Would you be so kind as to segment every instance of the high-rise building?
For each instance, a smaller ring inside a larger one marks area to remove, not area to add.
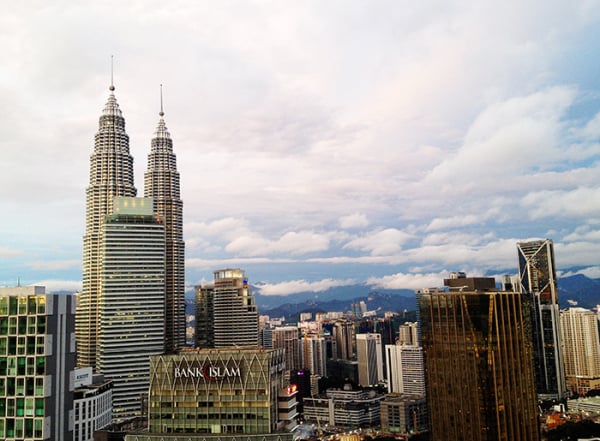
[[[394,345],[385,345],[388,389],[388,392],[415,395],[425,396],[425,382],[424,365],[422,347],[415,345],[398,344]]]
[[[354,335],[354,325],[353,321],[345,320],[337,320],[333,326],[333,337],[335,338],[337,351],[336,358],[344,360],[349,360],[353,358],[354,353],[353,349]]]
[[[417,322],[407,322],[399,326],[399,331],[397,342],[400,344],[420,346],[419,337],[419,331]]]
[[[540,440],[534,377],[529,308],[526,297],[517,292],[501,292],[496,289],[493,278],[463,278],[445,280],[445,284],[451,288],[449,292],[421,292],[419,305],[420,311],[422,339],[426,370],[427,396],[433,398],[428,400],[432,439],[437,440],[490,441],[494,440],[533,441]]]
[[[180,180],[176,164],[176,157],[173,151],[173,142],[165,124],[162,103],[162,88],[161,91],[161,106],[158,125],[151,142],[151,151],[148,157],[148,165],[145,177],[144,196],[154,200],[154,210],[156,215],[165,227],[165,352],[173,352],[185,345],[186,338],[184,262],[184,248],[182,222],[182,213],[183,205],[180,195]]]
[[[519,264],[519,280],[522,294],[529,297],[531,302],[532,332],[537,395],[540,400],[563,400],[566,396],[566,387],[561,342],[558,294],[554,257],[553,242],[549,239],[517,243]]]
[[[195,345],[199,348],[210,348],[214,347],[214,323],[213,318],[214,284],[195,285],[195,317],[196,321],[195,336]]]
[[[570,390],[578,394],[586,394],[593,389],[600,389],[600,342],[598,326],[598,320],[595,313],[583,308],[572,308],[560,312],[562,339],[565,348],[564,355],[566,381]]]
[[[196,286],[196,342],[198,347],[205,348],[221,348],[235,346],[257,346],[259,342],[258,323],[259,315],[250,286],[243,270],[239,269],[224,269],[214,271],[214,283]]]
[[[164,252],[165,244],[164,227],[153,214],[153,202],[151,198],[134,198],[118,197],[114,199],[115,206],[112,214],[106,217],[103,230],[101,254],[102,258],[98,332],[97,371],[113,382],[113,416],[116,421],[141,415],[141,400],[147,394],[149,383],[149,356],[164,353],[164,320],[165,310],[164,284],[165,262]]]
[[[356,334],[356,347],[358,364],[359,382],[360,386],[369,386],[378,384],[384,380],[383,367],[383,359],[381,338],[381,334],[372,333]]]
[[[72,377],[75,364],[74,315],[75,310],[72,295],[46,294],[43,286],[0,288],[0,440],[45,440],[68,441],[73,440],[73,423],[74,395]]]
[[[86,193],[86,226],[83,241],[83,285],[77,306],[76,323],[77,353],[77,365],[83,367],[96,365],[97,336],[99,319],[98,303],[102,281],[101,267],[102,263],[102,231],[106,215],[111,214],[113,209],[113,199],[118,196],[136,197],[133,172],[133,159],[129,151],[129,138],[125,130],[125,121],[114,94],[114,87],[111,81],[109,98],[99,119],[99,129],[95,136],[95,144],[90,163],[90,181]]]
[[[272,346],[275,350],[280,348],[285,349],[286,369],[289,371],[296,371],[301,368],[300,364],[299,331],[297,327],[293,326],[285,326],[283,327],[277,327],[272,330]]]
[[[323,377],[327,376],[327,367],[326,363],[327,359],[326,354],[326,346],[324,337],[316,334],[305,334],[300,341],[300,353],[302,369],[308,370],[315,376]]]

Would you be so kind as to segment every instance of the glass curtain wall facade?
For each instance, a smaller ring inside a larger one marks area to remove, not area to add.
[[[75,367],[74,308],[72,296],[44,294],[44,287],[16,287],[12,288],[0,288],[0,440],[38,440],[51,439],[60,441],[73,439],[73,427],[69,423],[69,415],[73,410],[74,394],[69,382],[70,374]]]
[[[562,350],[561,346],[560,315],[554,257],[553,242],[548,240],[517,243],[519,263],[519,280],[522,294],[530,298],[532,325],[532,333],[534,353],[534,366],[536,377],[536,388],[539,399],[544,400],[561,400],[565,398],[567,393]]]
[[[530,334],[530,318],[525,298],[516,292],[464,292],[458,290],[449,292],[421,293],[419,305],[420,309],[423,348],[425,359],[427,391],[432,434],[432,439],[475,441],[503,440],[520,441],[530,441],[539,440],[539,427],[537,413]]]

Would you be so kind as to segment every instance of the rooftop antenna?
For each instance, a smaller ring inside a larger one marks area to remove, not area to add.
[[[109,89],[110,91],[114,91],[115,90],[113,78],[113,55],[111,55],[111,63],[110,80],[110,84]]]
[[[163,97],[162,88],[162,84],[160,84],[160,111],[159,116],[162,118],[164,116],[163,105]]]

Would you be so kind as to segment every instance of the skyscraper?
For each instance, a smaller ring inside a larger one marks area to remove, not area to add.
[[[204,347],[224,348],[234,346],[257,346],[259,341],[258,334],[258,310],[244,271],[240,269],[222,269],[214,272],[214,284],[200,286],[196,286],[196,295],[197,331],[196,340],[199,346]]]
[[[300,355],[302,368],[310,371],[313,376],[323,377],[327,376],[326,355],[326,349],[325,340],[323,336],[316,334],[305,334],[300,341]]]
[[[144,197],[154,198],[154,207],[155,213],[165,227],[165,351],[174,352],[185,345],[185,335],[186,327],[185,314],[184,247],[182,227],[182,212],[183,204],[180,198],[180,180],[176,164],[176,157],[173,151],[173,142],[165,124],[162,102],[162,87],[161,90],[161,106],[158,125],[151,142],[151,151],[148,157],[148,165],[145,177]]]
[[[352,359],[353,355],[354,329],[354,325],[353,321],[345,320],[337,320],[333,326],[333,336],[335,337],[337,353],[335,354],[337,359],[348,360]]]
[[[384,380],[383,369],[383,358],[381,338],[381,334],[372,333],[356,334],[356,348],[358,364],[359,382],[360,386],[365,386],[376,385]]]
[[[419,330],[417,322],[407,322],[399,326],[399,331],[398,335],[397,344],[413,345],[420,346],[419,335]]]
[[[398,344],[394,345],[385,345],[388,388],[389,393],[399,393],[425,396],[425,389],[424,366],[422,348],[417,345]]]
[[[600,389],[600,342],[598,326],[598,320],[595,313],[583,308],[570,308],[560,312],[562,339],[564,343],[565,376],[569,389],[578,394],[585,394],[593,389]]]
[[[129,138],[125,130],[125,121],[114,95],[114,87],[111,79],[109,98],[99,119],[99,129],[95,136],[95,144],[90,163],[90,181],[86,193],[86,226],[83,242],[83,284],[77,307],[76,319],[77,365],[81,367],[96,365],[97,327],[99,322],[98,303],[101,286],[101,266],[102,232],[105,216],[112,213],[114,198],[118,196],[134,197],[136,193],[133,174],[133,159],[129,151]]]
[[[300,363],[300,351],[299,346],[300,340],[298,327],[293,326],[286,326],[282,327],[277,327],[272,330],[272,346],[275,350],[281,348],[285,349],[286,368],[289,371],[295,370],[296,371],[301,368]]]
[[[519,280],[522,294],[530,298],[532,323],[532,332],[534,355],[534,365],[536,377],[536,388],[539,400],[561,400],[565,398],[566,390],[563,356],[561,350],[561,339],[557,282],[556,281],[553,244],[550,239],[517,243],[519,263]]]
[[[195,336],[195,345],[199,348],[214,348],[214,323],[213,319],[214,307],[214,285],[212,282],[211,284],[207,284],[195,286],[195,317],[196,321]]]
[[[530,317],[526,297],[516,292],[498,292],[493,278],[464,278],[448,279],[444,283],[451,288],[449,292],[421,292],[419,303],[427,388],[428,404],[433,440],[490,441],[494,440],[529,441],[539,440],[539,435],[530,333]]]
[[[113,382],[113,418],[117,420],[141,415],[141,398],[148,392],[150,367],[149,356],[164,353],[165,291],[164,283],[165,265],[165,238],[164,227],[153,214],[153,201],[149,198],[132,198],[116,197],[113,214],[107,216],[103,229],[102,268],[102,282],[99,303],[99,317],[97,355],[97,371]]]

